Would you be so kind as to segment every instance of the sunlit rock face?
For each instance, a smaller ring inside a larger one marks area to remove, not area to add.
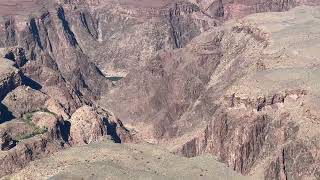
[[[219,160],[240,173],[263,179],[310,179],[319,178],[319,136],[318,108],[319,50],[319,8],[299,5],[320,5],[317,0],[210,0],[177,1],[161,0],[77,0],[15,1],[0,0],[0,105],[1,167],[0,176],[13,173],[35,160],[72,146],[84,145],[110,139],[115,143],[132,142],[146,142],[162,146],[177,154],[189,157],[200,156],[206,153],[216,156]]]

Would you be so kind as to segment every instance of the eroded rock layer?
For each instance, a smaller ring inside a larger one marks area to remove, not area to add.
[[[12,173],[22,168],[32,161],[69,147],[100,141],[107,137],[117,143],[145,141],[163,146],[175,153],[189,157],[199,156],[208,153],[240,173],[259,179],[319,179],[319,116],[317,111],[319,96],[318,88],[319,70],[319,7],[297,6],[304,5],[320,5],[317,0],[233,0],[203,0],[191,1],[145,0],[141,1],[129,0],[78,0],[14,1],[0,0],[0,63],[0,122],[1,152],[0,176]]]
[[[303,7],[283,13],[273,13],[253,15],[237,22],[229,21],[223,27],[211,29],[193,39],[186,47],[172,51],[164,50],[159,52],[157,57],[136,71],[132,71],[118,85],[115,90],[109,91],[101,102],[117,114],[125,123],[134,127],[140,136],[150,142],[166,146],[173,151],[188,157],[197,156],[206,153],[214,154],[235,170],[245,174],[251,174],[261,179],[272,179],[283,178],[292,179],[317,178],[319,159],[319,139],[317,114],[315,110],[319,93],[317,89],[318,67],[318,59],[313,57],[319,57],[317,50],[318,38],[311,40],[315,43],[309,44],[311,34],[318,37],[318,8]],[[291,25],[284,24],[283,21],[292,21]],[[306,70],[312,66],[312,70]]]

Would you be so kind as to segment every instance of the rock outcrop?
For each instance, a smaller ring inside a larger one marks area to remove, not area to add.
[[[1,170],[0,172],[0,176],[2,177],[8,174],[10,174],[17,171],[26,166],[29,162],[40,158],[45,157],[59,150],[63,149],[63,147],[59,142],[55,142],[49,141],[45,138],[41,138],[39,137],[37,138],[33,138],[17,144],[15,148],[9,149],[11,150],[4,152],[6,153],[1,152],[0,159],[1,159],[0,166]]]
[[[64,8],[61,6],[56,7],[48,7],[47,10],[36,12],[33,17],[28,19],[22,18],[19,14],[10,16],[10,31],[13,35],[12,43],[4,43],[1,47],[4,48],[3,56],[15,62],[16,67],[20,68],[26,77],[24,80],[26,84],[36,89],[42,88],[54,98],[56,98],[70,113],[81,106],[81,102],[85,102],[89,103],[99,96],[100,91],[106,90],[107,86],[107,79],[101,73],[96,66],[89,61],[87,56],[82,51],[67,19]],[[5,39],[9,36],[0,36],[0,39]],[[99,86],[91,83],[99,81]],[[7,24],[7,21],[2,22]],[[59,92],[63,93],[57,94]]]
[[[14,67],[13,68],[13,63],[8,60],[1,58],[0,59],[0,100],[2,100],[7,94],[18,86],[21,85],[21,74],[19,70]],[[0,103],[0,123],[4,122],[11,119],[12,117],[11,113],[10,113],[4,105]]]
[[[308,115],[309,109],[317,107],[315,100],[310,100],[320,95],[317,90],[318,66],[308,73],[305,68],[317,62],[313,62],[308,55],[310,51],[316,57],[320,56],[312,46],[306,45],[302,51],[297,44],[308,44],[307,31],[320,34],[316,28],[309,28],[304,22],[312,21],[315,27],[319,25],[317,14],[309,13],[317,11],[310,7],[297,9],[277,15],[273,13],[260,14],[254,15],[237,22],[231,21],[219,28],[213,28],[193,39],[186,47],[169,51],[159,51],[157,56],[136,71],[132,71],[118,84],[114,90],[108,92],[100,102],[120,117],[127,124],[131,126],[147,141],[165,146],[173,151],[191,158],[206,153],[212,153],[235,170],[245,174],[257,175],[259,179],[279,179],[285,177],[290,179],[317,178],[318,150],[318,146],[311,146],[310,142],[317,144],[319,135],[317,128],[319,127],[317,115]],[[295,27],[282,24],[283,20],[292,21],[301,30],[293,32],[289,30]],[[285,38],[283,34],[294,37],[294,40]],[[296,160],[303,157],[307,157],[305,162]],[[289,18],[293,16],[297,17],[296,21]],[[299,155],[292,153],[297,149]],[[303,167],[303,171],[297,167]]]
[[[14,89],[21,84],[21,75],[19,71],[19,70],[14,67],[12,62],[3,58],[0,58],[0,99],[3,99],[5,95]]]
[[[0,133],[1,137],[0,176],[12,173],[22,168],[32,161],[68,147],[97,142],[108,137],[117,143],[135,141],[131,131],[144,141],[164,146],[175,153],[190,157],[210,153],[236,171],[262,179],[296,179],[319,178],[319,116],[317,109],[320,95],[318,91],[319,67],[319,7],[295,7],[299,5],[320,5],[317,0],[249,0],[204,0],[190,1],[120,0],[93,0],[21,1],[14,12],[10,3],[0,4],[0,55],[6,59],[0,59]],[[271,11],[279,12],[252,15],[240,20],[234,20],[251,14]]]
[[[128,130],[126,130],[121,121],[115,122],[110,119],[112,115],[103,109],[100,108],[96,109],[92,107],[87,106],[83,106],[76,111],[71,117],[70,122],[71,123],[70,132],[71,142],[74,144],[87,144],[93,142],[101,141],[106,135],[110,135],[111,139],[116,143],[120,143],[125,140],[126,141],[132,141],[131,137]]]
[[[2,102],[14,116],[18,118],[22,117],[25,113],[30,113],[42,110],[50,111],[56,114],[56,115],[64,117],[65,119],[69,117],[62,105],[47,95],[30,87],[26,86],[20,86],[10,92],[4,99]]]
[[[2,163],[1,165],[0,176],[3,176],[21,169],[31,161],[47,156],[55,152],[72,146],[76,146],[101,141],[107,137],[117,143],[130,142],[134,140],[130,133],[120,121],[114,121],[112,115],[107,111],[102,108],[95,108],[88,106],[83,106],[74,112],[70,119],[63,119],[63,116],[57,114],[46,109],[39,109],[32,111],[24,112],[20,119],[15,119],[0,125],[0,132],[2,136],[0,158]]]

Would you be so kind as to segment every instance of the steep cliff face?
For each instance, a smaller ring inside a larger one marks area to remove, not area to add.
[[[229,87],[235,79],[241,77],[246,70],[245,68],[259,58],[256,56],[265,46],[267,41],[263,39],[264,34],[259,31],[249,33],[232,29],[231,31],[222,29],[217,29],[206,33],[198,37],[185,48],[172,51],[165,51],[161,52],[144,67],[132,72],[113,90],[109,92],[101,102],[106,104],[122,119],[133,123],[136,121],[146,120],[146,123],[153,124],[154,134],[157,137],[170,137],[178,134],[177,124],[181,123],[186,125],[189,123],[184,121],[184,113],[190,112],[198,100],[206,92],[208,87],[212,84],[211,76],[225,76],[218,83],[222,84],[220,92],[218,90],[212,95],[217,98],[223,93],[221,89]],[[211,111],[214,111],[215,106],[210,106]],[[231,66],[226,72],[224,68]],[[209,118],[213,115],[205,113]],[[123,111],[123,109],[131,109],[128,111]],[[138,107],[136,102],[141,102]],[[238,68],[233,67],[238,66]]]
[[[311,107],[316,108],[316,103],[309,100],[318,96],[317,86],[318,68],[314,67],[311,74],[305,72],[305,68],[314,63],[308,54],[319,55],[313,46],[306,45],[296,56],[300,44],[308,44],[307,33],[319,34],[317,15],[313,9],[297,9],[289,12],[279,14],[280,18],[274,14],[264,14],[249,17],[238,22],[228,22],[221,28],[211,29],[195,38],[184,48],[162,51],[144,67],[136,71],[132,71],[121,81],[115,89],[107,93],[100,102],[117,114],[126,123],[134,127],[140,136],[150,142],[163,145],[175,152],[191,157],[207,153],[214,154],[235,170],[245,174],[252,174],[261,179],[297,179],[317,177],[319,158],[317,152],[319,148],[310,144],[318,143],[318,120],[312,115],[307,115]],[[294,15],[299,18],[293,20],[301,30],[293,32],[289,30],[294,27],[282,24],[283,20],[289,20]],[[314,27],[310,28],[305,22],[313,21]],[[306,157],[306,161],[296,161],[301,157]],[[285,38],[292,35],[295,39]],[[294,152],[297,147],[298,156]]]
[[[107,80],[101,73],[96,66],[89,61],[87,56],[83,53],[73,32],[65,14],[64,8],[60,6],[52,11],[45,11],[23,21],[17,16],[13,16],[10,21],[5,21],[5,26],[9,26],[5,30],[5,37],[1,39],[12,43],[4,43],[4,48],[9,49],[4,56],[16,62],[16,67],[20,67],[22,71],[27,77],[32,79],[31,85],[37,89],[42,88],[42,90],[56,98],[71,112],[80,105],[81,101],[89,103],[93,100],[98,97],[101,91],[106,90],[107,86]],[[98,86],[92,82],[99,82]],[[57,94],[59,91],[64,93]]]
[[[2,58],[0,58],[0,100],[1,100],[11,91],[21,84],[21,72],[12,65],[14,64]],[[11,114],[4,105],[0,103],[0,123],[1,123],[10,119],[12,115]]]
[[[302,113],[299,111],[305,111],[300,107],[304,97],[306,94],[299,91],[294,91],[283,95],[278,102],[279,95],[270,96],[263,101],[261,97],[255,100],[246,100],[235,103],[235,101],[226,101],[227,107],[223,105],[215,112],[213,120],[204,128],[202,132],[194,135],[195,137],[184,144],[178,152],[186,156],[191,157],[207,152],[218,155],[222,161],[226,163],[235,170],[246,174],[250,173],[254,174],[256,170],[263,166],[268,169],[264,173],[265,179],[280,179],[285,177],[288,179],[300,179],[304,177],[309,177],[316,176],[318,159],[317,154],[311,153],[318,151],[317,147],[312,145],[304,137],[299,137],[298,133],[300,129],[296,121],[297,117],[303,119],[305,116],[300,114],[301,118],[292,112]],[[318,143],[315,135],[310,142]],[[305,161],[297,161],[301,156],[306,157]],[[288,151],[298,151],[296,154]],[[311,123],[308,128],[312,131]],[[304,170],[299,169],[301,166]],[[270,158],[272,160],[265,160]]]
[[[14,89],[21,84],[21,74],[18,69],[16,69],[13,65],[13,63],[9,62],[9,61],[2,58],[0,58],[0,99],[3,99],[6,94]]]
[[[0,31],[1,47],[0,55],[7,59],[1,59],[1,105],[1,119],[0,134],[3,138],[1,144],[1,167],[0,176],[15,172],[27,165],[30,161],[47,156],[52,153],[66,148],[72,145],[82,144],[77,141],[71,143],[70,129],[75,127],[77,123],[68,121],[71,115],[81,106],[85,104],[90,105],[99,97],[100,93],[108,89],[108,80],[94,64],[90,61],[88,56],[83,51],[73,30],[73,26],[69,21],[68,14],[63,6],[53,6],[38,11],[26,18],[17,13],[1,18],[2,27]],[[109,116],[104,114],[101,128],[105,133],[92,132],[91,136],[99,137],[89,142],[98,141],[111,134],[117,137],[116,142],[123,142],[132,140],[130,133],[121,123],[108,121]],[[87,16],[83,14],[82,19],[84,29],[90,28],[84,24],[91,23]],[[86,135],[80,134],[79,139],[86,139]],[[85,32],[92,37],[92,31]],[[104,122],[112,126],[111,130]]]
[[[198,0],[193,3],[188,1],[122,0],[116,2],[109,0],[85,0],[49,1],[46,5],[34,0],[23,3],[17,9],[16,14],[9,13],[0,3],[0,55],[6,59],[0,59],[0,105],[1,165],[0,177],[26,166],[28,162],[73,145],[81,145],[102,140],[107,136],[116,143],[136,141],[129,131],[135,131],[137,136],[143,140],[162,145],[174,152],[189,157],[210,153],[238,172],[255,176],[259,179],[298,179],[319,177],[319,123],[317,111],[319,69],[318,65],[319,23],[319,8],[303,7],[284,13],[277,13],[254,15],[238,21],[225,21],[258,12],[285,11],[302,4],[311,5],[320,4],[315,0],[230,1],[218,0],[214,1]],[[40,7],[22,10],[40,3]],[[97,103],[112,111],[116,116],[101,107]]]
[[[200,11],[197,6],[187,2],[176,3],[169,6],[160,6],[152,8],[142,8],[138,7],[132,10],[124,4],[107,4],[104,8],[93,12],[93,3],[81,2],[65,2],[60,5],[49,5],[30,15],[19,7],[16,14],[3,14],[0,33],[1,45],[1,56],[5,57],[4,66],[10,62],[12,71],[4,74],[2,97],[1,115],[11,115],[4,121],[11,120],[0,127],[4,140],[1,145],[5,151],[1,152],[2,166],[1,176],[19,170],[33,160],[40,158],[69,146],[98,141],[109,135],[116,143],[133,141],[130,131],[122,124],[121,120],[114,117],[112,121],[107,120],[111,115],[105,110],[88,106],[78,109],[78,107],[85,105],[92,105],[99,97],[101,93],[107,91],[110,80],[108,74],[114,75],[114,71],[103,74],[94,63],[98,64],[102,68],[110,68],[122,71],[137,68],[146,62],[148,58],[154,56],[156,51],[165,48],[171,49],[184,47],[189,41],[207,28],[209,22],[193,16]],[[146,46],[140,47],[136,44],[147,42]],[[136,58],[143,59],[137,64]],[[116,53],[122,45],[121,53]],[[86,132],[83,132],[82,126],[86,127]],[[135,59],[130,62],[126,57]],[[123,36],[124,32],[131,37]],[[128,21],[127,15],[131,16]],[[131,33],[137,31],[136,35]],[[88,119],[93,121],[87,123]],[[145,52],[143,50],[151,48]],[[120,29],[111,28],[116,27]]]
[[[1,47],[8,46],[13,46],[17,45],[17,39],[15,29],[15,20],[12,18],[5,18],[4,20],[4,24],[1,25],[2,32],[1,35],[2,36],[5,38],[1,39]]]
[[[269,32],[268,38],[274,38],[262,53],[262,57],[255,59],[256,63],[252,63],[243,70],[247,71],[245,76],[223,91],[228,93],[217,99],[217,95],[220,91],[216,86],[221,86],[221,80],[228,81],[220,78],[229,78],[233,75],[214,77],[218,74],[214,73],[206,95],[201,97],[190,113],[185,114],[187,121],[196,123],[195,119],[209,121],[208,125],[198,126],[194,133],[188,133],[182,130],[184,135],[176,140],[184,142],[182,147],[177,146],[177,151],[189,157],[206,152],[214,153],[224,162],[238,171],[247,174],[261,174],[257,177],[263,179],[294,179],[317,178],[319,158],[318,154],[319,146],[317,128],[319,128],[317,113],[313,110],[317,106],[316,100],[310,100],[318,96],[318,92],[313,80],[317,79],[318,68],[312,69],[312,78],[307,77],[304,67],[313,61],[307,57],[308,52],[312,52],[318,55],[312,46],[305,46],[304,50],[299,51],[299,57],[293,55],[299,45],[309,41],[304,37],[308,28],[303,25],[305,21],[310,20],[318,24],[312,15],[298,26],[302,31],[290,32],[291,27],[285,27],[281,31],[268,23],[273,22],[275,26],[283,27],[280,20],[271,15],[262,14],[248,17],[247,20],[259,24]],[[282,13],[282,18],[287,20],[294,14],[303,17],[313,9],[297,9],[288,13]],[[232,28],[237,32],[253,32],[245,26],[239,26]],[[297,38],[293,41],[285,38],[281,38],[282,34],[293,35]],[[288,49],[278,52],[279,45]],[[267,27],[260,19],[268,20]],[[309,29],[317,34],[316,29]],[[294,80],[292,73],[297,73]],[[281,56],[284,52],[288,56]],[[298,63],[293,66],[292,61]],[[306,82],[306,86],[299,82]]]
[[[214,25],[214,21],[206,17],[201,13],[199,8],[195,5],[186,1],[165,4],[162,6],[148,7],[141,5],[136,6],[126,3],[122,4],[121,2],[107,3],[97,7],[86,3],[82,6],[77,6],[77,10],[70,11],[70,22],[75,25],[75,34],[79,39],[79,43],[86,54],[87,54],[91,61],[95,62],[105,75],[109,77],[115,76],[118,77],[124,77],[131,69],[135,69],[141,66],[145,66],[148,61],[156,56],[157,51],[164,49],[174,49],[186,46],[188,42],[210,27]]]

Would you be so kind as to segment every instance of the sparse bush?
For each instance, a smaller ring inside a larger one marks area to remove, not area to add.
[[[33,113],[27,113],[23,116],[23,120],[27,123],[28,123],[28,124],[32,122]]]
[[[27,133],[19,136],[15,139],[20,140],[22,140],[27,139],[33,137],[37,135],[46,133],[48,130],[46,127],[41,128],[37,127],[30,133]]]
[[[44,134],[44,133],[48,132],[48,128],[46,127],[39,127],[35,124],[32,121],[33,114],[37,112],[44,112],[49,113],[55,116],[56,116],[56,114],[52,112],[47,109],[44,109],[40,111],[35,111],[24,114],[22,120],[32,127],[33,129],[33,131],[29,133],[23,134],[17,137],[16,139],[18,140],[22,140],[30,138],[40,134]]]

